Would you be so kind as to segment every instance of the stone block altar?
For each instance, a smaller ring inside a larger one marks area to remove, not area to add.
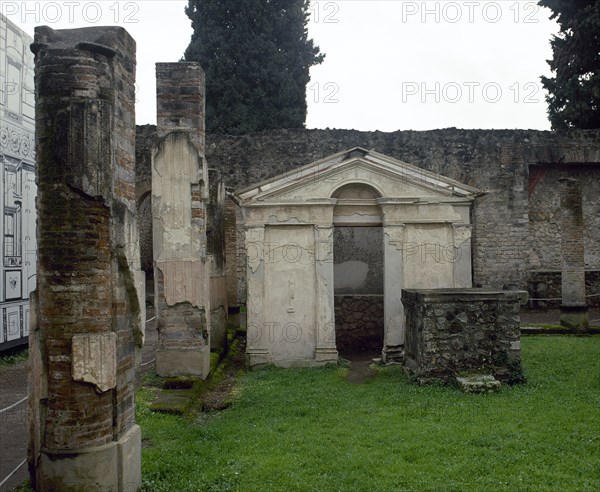
[[[450,384],[457,376],[469,374],[484,374],[494,376],[497,380],[510,384],[524,382],[520,357],[520,305],[527,300],[527,292],[478,289],[412,289],[402,291],[402,300],[406,315],[405,371],[421,383],[439,381]]]

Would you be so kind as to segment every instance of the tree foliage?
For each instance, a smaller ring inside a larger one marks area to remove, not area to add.
[[[309,0],[190,0],[185,12],[192,21],[193,33],[191,41],[185,52],[186,61],[199,61],[206,73],[206,119],[208,132],[224,134],[240,134],[256,131],[281,128],[303,128],[307,114],[306,87],[310,79],[309,70],[311,66],[321,63],[324,57],[308,36],[307,29]]]
[[[553,59],[548,61],[555,77],[542,77],[542,83],[549,93],[547,97],[549,118],[553,129],[576,128],[600,128],[600,0],[540,0],[539,5],[552,9],[552,16],[559,24],[561,32],[551,40]]]

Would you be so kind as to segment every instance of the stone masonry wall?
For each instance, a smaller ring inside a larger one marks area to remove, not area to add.
[[[207,234],[207,252],[210,257],[211,264],[210,297],[211,321],[211,350],[219,347],[225,350],[227,342],[226,334],[227,326],[227,310],[226,268],[225,229],[225,203],[226,197],[225,186],[218,172],[209,169],[209,197],[206,208]]]
[[[402,301],[405,307],[406,317],[405,369],[409,375],[421,382],[441,381],[449,383],[462,373],[472,373],[490,375],[503,382],[512,383],[522,382],[523,377],[520,359],[520,304],[525,298],[525,292],[513,291],[492,291],[480,289],[448,289],[410,290],[402,291]]]
[[[384,336],[384,302],[383,295],[338,295],[334,296],[335,304],[335,327],[336,347],[341,355],[356,353],[369,353],[376,355],[382,351]]]
[[[562,302],[562,274],[560,270],[540,270],[531,270],[528,288],[530,299],[529,306],[535,309],[558,309]],[[586,298],[588,307],[600,308],[600,270],[588,270],[585,272]],[[532,300],[538,298],[550,299],[552,300],[538,302]]]
[[[151,188],[152,186],[152,172],[151,165],[152,149],[157,139],[156,126],[146,125],[137,127],[136,150],[135,161],[136,181],[136,200],[138,203],[138,223],[140,230],[140,245],[141,265],[146,274],[151,277],[153,274],[153,250]],[[147,294],[153,294],[153,292],[147,292]]]
[[[229,188],[237,189],[264,180],[339,151],[356,146],[372,149],[484,190],[488,194],[476,200],[473,218],[473,267],[475,284],[490,287],[517,286],[526,289],[533,251],[541,244],[538,237],[530,237],[531,220],[538,220],[528,214],[530,178],[529,173],[530,166],[537,165],[547,168],[561,164],[567,173],[585,171],[591,180],[600,181],[600,130],[553,132],[526,130],[464,130],[451,128],[431,131],[365,132],[350,130],[282,130],[237,136],[207,136],[207,155],[212,167],[220,170]],[[590,269],[600,269],[600,259],[595,254],[598,237],[597,228],[587,227],[586,250],[593,253],[587,255]],[[598,194],[591,194],[589,185],[584,191],[584,215],[595,217]],[[148,127],[139,127],[138,135],[149,136]],[[539,197],[539,208],[544,208],[544,195]],[[239,291],[243,294],[244,288],[240,284]]]
[[[561,263],[560,204],[560,185],[559,178],[564,176],[578,179],[581,183],[584,200],[583,214],[585,253],[585,269],[600,269],[600,210],[600,174],[597,167],[582,164],[580,165],[559,165],[533,166],[530,175],[529,225],[531,245],[531,267],[540,270],[550,270],[557,269]]]

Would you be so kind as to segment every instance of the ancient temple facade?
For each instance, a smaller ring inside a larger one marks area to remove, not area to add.
[[[470,217],[473,200],[482,193],[477,189],[376,152],[357,147],[330,156],[274,178],[236,192],[235,197],[243,212],[247,266],[247,359],[250,366],[273,364],[281,366],[311,366],[337,361],[335,301],[336,283],[360,284],[360,265],[344,265],[334,260],[336,229],[373,227],[373,235],[379,235],[383,260],[378,273],[382,278],[383,304],[383,337],[381,345],[383,359],[388,362],[402,360],[405,335],[405,319],[400,290],[410,288],[468,288],[472,286]]]

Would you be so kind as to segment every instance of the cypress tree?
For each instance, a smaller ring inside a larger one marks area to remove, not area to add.
[[[186,61],[199,61],[206,73],[206,112],[207,132],[223,134],[242,134],[255,131],[283,128],[303,128],[307,114],[306,87],[310,79],[309,70],[311,66],[321,63],[325,57],[308,37],[307,26],[309,17],[308,0],[190,0],[185,12],[192,21],[193,33],[191,41],[185,52]]]

